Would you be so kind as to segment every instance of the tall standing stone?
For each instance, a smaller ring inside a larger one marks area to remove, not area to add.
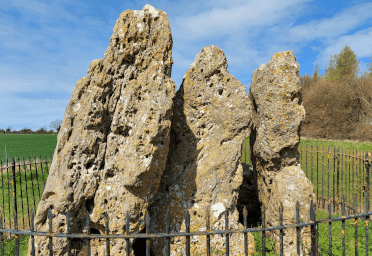
[[[110,234],[123,234],[125,230],[125,216],[127,212],[130,216],[130,232],[138,232],[144,230],[144,217],[158,189],[161,177],[165,167],[168,151],[173,99],[176,91],[176,83],[170,79],[173,60],[171,56],[172,42],[171,31],[166,13],[147,4],[141,11],[127,10],[121,14],[114,27],[110,42],[103,59],[93,60],[86,76],[78,81],[66,109],[46,186],[35,217],[35,226],[37,231],[48,231],[47,211],[51,208],[53,216],[53,232],[66,232],[66,210],[71,212],[71,233],[87,232],[85,225],[86,214],[90,214],[90,233],[105,233],[105,220],[104,212],[108,213]],[[125,239],[111,239],[110,244],[111,255],[125,255]],[[53,255],[67,255],[67,239],[53,238]],[[48,239],[44,237],[35,237],[36,255],[48,255]],[[105,241],[91,240],[93,255],[105,255]],[[72,249],[81,246],[72,239]]]
[[[300,125],[305,117],[305,111],[301,100],[299,74],[299,66],[292,51],[275,53],[266,66],[262,63],[258,70],[254,70],[249,93],[250,103],[253,110],[252,117],[253,124],[250,139],[253,166],[256,173],[259,199],[265,210],[266,227],[279,225],[279,206],[282,202],[284,209],[283,216],[283,224],[296,224],[295,206],[297,201],[299,201],[300,216],[303,221],[309,221],[310,201],[315,199],[313,186],[297,163],[298,147],[300,140]],[[296,255],[296,233],[294,228],[284,230],[284,249],[285,255]],[[310,226],[302,229],[301,240],[307,251],[310,247]],[[276,243],[277,252],[279,252],[279,231],[269,233]]]
[[[243,140],[249,135],[250,119],[250,113],[248,97],[245,86],[227,71],[227,60],[222,50],[212,45],[202,49],[186,73],[174,100],[174,105],[171,129],[170,146],[167,163],[158,192],[149,210],[151,221],[151,232],[165,232],[165,222],[167,211],[171,212],[171,221],[170,232],[177,232],[185,231],[185,215],[187,211],[191,214],[190,232],[206,230],[207,215],[209,215],[209,225],[211,229],[225,230],[225,215],[228,211],[229,229],[244,229],[238,220],[239,216],[237,209],[238,190],[243,180],[243,169],[241,163],[241,147]],[[230,238],[230,255],[244,255],[244,237],[240,234],[232,234]],[[195,236],[190,238],[191,242],[191,254],[205,255],[207,251],[206,246],[206,236]],[[171,255],[185,255],[185,237],[176,237],[171,239]],[[225,237],[215,235],[210,237],[211,252],[225,250]],[[165,239],[154,239],[152,245],[153,255],[165,255]],[[249,233],[249,253],[254,252],[254,237]]]

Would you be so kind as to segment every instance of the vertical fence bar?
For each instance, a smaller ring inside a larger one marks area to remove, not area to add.
[[[22,176],[20,164],[20,160],[18,156],[18,169],[20,185],[21,201],[22,217],[22,229],[25,230],[25,226],[24,211],[23,197],[22,188]]]
[[[283,207],[282,202],[279,207],[279,218],[280,226],[283,226]],[[283,230],[281,227],[280,232],[280,256],[283,256]]]
[[[319,200],[318,202],[319,198],[318,199],[319,191],[319,179],[318,175],[319,177],[318,172],[318,145],[316,145],[316,152],[317,150],[316,155],[316,164],[317,180],[317,195],[316,193],[317,199],[317,205],[319,205]]]
[[[322,200],[323,204],[322,209],[324,210],[325,203],[324,194],[324,174],[323,176],[324,172],[324,145],[322,148]]]
[[[343,256],[345,256],[345,219],[343,219],[342,222],[342,244]],[[342,198],[342,217],[345,218],[345,199],[343,195]]]
[[[13,207],[15,214],[15,219],[18,211],[17,210],[17,202],[16,189],[15,172],[15,161],[13,156],[12,161],[12,180],[13,196]],[[17,225],[15,221],[15,228],[17,228],[16,225]],[[15,236],[17,240],[17,235],[15,235]]]
[[[26,196],[27,204],[27,209],[28,217],[29,227],[30,225],[30,213],[29,198],[28,189],[26,173],[27,168],[25,164],[25,160],[23,156],[24,175],[25,181]]]
[[[354,218],[355,234],[355,244],[354,242],[355,248],[355,255],[358,256],[358,219],[356,218]],[[354,215],[358,214],[357,213],[357,198],[355,194],[355,198]]]
[[[42,165],[41,164],[41,168],[43,183],[45,189],[45,183],[43,171]],[[37,167],[36,156],[34,156],[34,160],[36,171],[37,173]]]
[[[314,183],[313,174],[313,145],[311,145],[311,150],[310,154],[311,162],[311,182]]]
[[[336,201],[337,199],[337,204],[339,204],[340,196],[339,186],[340,182],[340,150],[341,149],[337,148],[337,196]]]
[[[13,210],[14,220],[14,230],[17,231],[18,229],[18,221],[17,212],[14,208]],[[16,256],[19,256],[19,237],[16,233],[15,235],[16,249]]]
[[[355,169],[355,165],[354,152],[354,148],[353,150],[353,154],[351,158],[352,158],[352,170],[353,176],[352,174],[353,180],[352,193],[352,197],[354,197],[353,200],[354,198],[354,203],[356,199],[355,198],[355,193],[354,193],[356,189],[356,183],[357,183],[356,181],[357,173]]]
[[[336,149],[334,145],[333,163],[333,210],[335,213],[336,209],[335,209],[336,207],[336,195],[335,191],[336,175]]]
[[[296,239],[297,243],[296,245],[297,247],[297,254],[300,255],[300,227],[296,227],[296,235],[297,241]],[[296,205],[296,224],[298,225],[300,223],[299,216],[299,203],[297,200]]]
[[[244,206],[243,211],[244,227],[244,231],[246,231],[248,227],[247,226],[247,218],[248,212],[245,205]],[[248,237],[247,239],[248,233],[244,232],[244,245],[245,255],[248,256]]]
[[[171,215],[169,209],[166,216],[166,233],[168,234],[170,233],[170,229]],[[170,237],[166,237],[166,256],[170,256]]]
[[[329,256],[332,256],[332,221],[330,221],[329,224],[329,250],[328,252]],[[330,204],[328,205],[329,219],[331,219],[332,218],[331,213],[331,206]]]
[[[46,155],[45,156],[45,162],[47,170],[47,174],[49,175],[48,163]]]
[[[368,202],[368,208],[366,204],[366,212],[369,212],[369,202],[370,204],[369,196],[368,196],[370,192],[370,183],[369,170],[368,153],[369,152],[366,152],[365,157],[366,160],[365,161],[366,177],[366,189],[367,191],[366,196],[367,194],[366,202]],[[368,216],[368,219],[370,219],[370,216]]]
[[[316,255],[317,248],[316,247],[316,230],[315,223],[316,225],[315,211],[314,207],[313,200],[311,200],[310,205],[310,219],[313,224],[311,226],[311,255],[314,256]]]
[[[34,211],[35,210],[31,209],[31,221],[30,230],[32,233],[30,237],[31,239],[31,256],[35,256],[35,245],[33,231],[34,233]],[[71,256],[70,254],[69,256]]]
[[[266,243],[265,245],[266,239],[266,235],[265,231],[262,231],[262,255],[265,256],[266,254]],[[261,208],[262,220],[262,227],[265,228],[265,208],[263,204]]]
[[[308,163],[307,158],[308,145],[306,145],[305,158],[306,156],[305,160],[306,170],[306,175],[308,178],[307,167],[307,161]]]
[[[190,233],[190,216],[189,211],[186,211],[185,219],[186,233]],[[186,256],[190,256],[190,236],[186,236]]]
[[[5,201],[4,188],[4,183],[3,179],[4,173],[3,174],[2,160],[1,163],[1,172],[2,186],[3,190],[2,191],[3,202],[2,209],[4,209],[4,213],[5,213]],[[5,221],[6,217],[5,214],[4,215],[4,229],[5,227]]]
[[[349,209],[348,213],[350,216],[351,211],[352,210],[350,210],[352,206],[351,205],[351,197],[350,199],[351,193],[350,195],[351,191],[350,186],[351,181],[350,170],[350,149],[347,151],[349,151],[348,153],[348,157],[349,173],[349,186],[348,201]]]
[[[11,196],[9,186],[9,174],[8,159],[6,159],[7,174],[7,178],[8,192],[8,213],[9,225],[10,229],[12,227],[11,214],[11,209],[10,211],[11,206],[9,205],[11,205],[11,201],[10,201]],[[9,234],[9,237],[11,237],[11,234]]]
[[[3,233],[0,233],[0,237],[1,251],[1,256],[4,256],[4,240]],[[2,209],[0,209],[0,229],[3,229],[3,222],[2,213]]]
[[[151,231],[150,230],[151,227],[150,222],[150,217],[148,213],[146,213],[146,234],[149,235]],[[146,256],[150,256],[150,240],[148,237],[146,240]]]
[[[229,256],[229,234],[227,233],[225,237],[226,241],[226,256]],[[225,230],[226,230],[230,229],[228,227],[228,216],[229,214],[227,209],[225,212]]]
[[[35,173],[37,186],[39,195],[39,200],[41,199],[40,190],[38,176],[36,161],[36,157],[35,159]],[[29,155],[30,166],[30,170],[32,173],[31,165],[32,161],[31,163],[30,157]]]
[[[71,215],[69,210],[67,210],[66,215],[66,234],[71,234]],[[68,237],[67,240],[67,246],[68,256],[71,256],[71,238]]]
[[[125,219],[126,221],[126,234],[129,235],[129,231],[130,219],[129,213],[127,211]],[[124,239],[126,240],[126,256],[130,256],[130,242],[129,238]]]
[[[87,233],[89,236],[90,232],[90,217],[88,213],[86,215],[86,221]],[[90,240],[91,239],[87,238],[87,256],[91,256],[91,245]]]
[[[53,215],[50,207],[48,210],[49,227],[49,233],[52,233],[52,223]],[[49,237],[49,247],[48,245],[49,251],[49,256],[53,256],[53,248],[52,237]]]
[[[366,256],[368,256],[368,250],[369,234],[369,228],[368,230],[369,218],[371,216],[366,216],[365,219],[366,236]],[[368,196],[369,192],[366,192],[366,209],[370,209],[369,208],[369,203]],[[368,212],[367,210],[365,211]]]
[[[329,145],[328,148],[328,153],[327,151],[328,159],[328,203],[330,206],[330,191],[329,193],[330,187],[330,172],[329,168],[330,170],[329,164],[329,160],[330,162],[329,157]]]
[[[210,235],[207,235],[206,239],[207,249],[207,256],[210,256]],[[211,230],[210,229],[210,213],[208,209],[207,213],[206,228],[207,231]]]
[[[109,235],[109,218],[107,212],[105,212],[105,231],[106,235]],[[108,237],[106,240],[106,256],[110,256],[110,240]]]

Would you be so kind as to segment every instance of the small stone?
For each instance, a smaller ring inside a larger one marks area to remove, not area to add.
[[[152,225],[151,232],[161,233],[165,232],[165,219],[168,209],[172,217],[170,228],[172,232],[185,232],[185,215],[187,211],[191,214],[190,232],[206,230],[207,215],[209,217],[209,225],[212,230],[225,230],[225,213],[228,212],[229,229],[243,229],[237,209],[238,192],[243,180],[243,169],[241,163],[241,147],[243,140],[249,135],[250,119],[250,111],[246,87],[227,71],[227,60],[222,50],[212,45],[202,49],[186,73],[174,100],[170,145],[167,164],[156,196],[149,210]],[[242,234],[231,234],[230,239],[230,255],[244,255],[244,238]],[[205,255],[207,251],[206,244],[206,236],[194,236],[190,238],[191,244],[191,254]],[[171,239],[171,255],[185,254],[185,237],[176,237]],[[210,237],[211,252],[225,250],[225,237],[215,235]],[[155,255],[165,255],[165,239],[152,239],[152,250]],[[253,235],[248,234],[249,248],[249,255],[255,251]]]
[[[278,223],[278,208],[274,210],[268,210],[270,205],[277,205],[285,198],[275,188],[274,184],[285,184],[286,180],[279,180],[285,176],[282,172],[286,173],[288,167],[296,166],[297,168],[291,169],[298,177],[293,189],[299,193],[296,198],[300,199],[304,203],[310,205],[310,201],[315,198],[313,186],[309,180],[302,174],[297,162],[298,148],[300,140],[300,126],[305,117],[305,110],[302,104],[300,91],[299,66],[292,51],[275,53],[267,65],[261,64],[259,68],[253,72],[252,82],[249,91],[249,95],[252,112],[252,128],[250,138],[252,157],[253,169],[257,176],[258,193],[260,202],[265,209],[265,219],[267,224]],[[285,255],[296,255],[296,236],[292,236],[292,233],[285,233],[288,246],[284,248]],[[309,221],[309,209],[301,206],[300,211],[304,221]],[[307,239],[308,230],[304,228],[302,238],[306,249],[310,246]],[[295,205],[295,200],[285,204],[285,214],[293,214],[293,209],[286,209],[288,205]],[[279,241],[274,232],[267,232],[275,239],[277,251],[279,249]],[[287,217],[288,223],[295,224],[295,214]]]
[[[71,233],[81,233],[85,226],[85,217],[89,213],[91,233],[105,234],[105,212],[109,213],[109,234],[123,234],[125,230],[125,214],[130,213],[130,232],[138,233],[144,229],[144,217],[157,191],[166,163],[169,145],[173,98],[176,92],[176,83],[170,78],[173,60],[171,56],[172,40],[167,14],[147,4],[141,11],[128,10],[122,13],[116,23],[104,58],[92,61],[86,77],[79,79],[66,109],[46,186],[35,216],[35,230],[40,231],[48,231],[47,210],[52,207],[53,219],[53,232],[66,232],[66,210],[71,212]],[[110,239],[110,255],[124,255],[126,246],[125,239]],[[67,255],[67,239],[53,239],[53,255]],[[34,241],[38,244],[36,255],[48,255],[48,238],[37,236]],[[105,240],[92,239],[92,255],[105,255]],[[72,240],[72,247],[81,248],[82,244]],[[134,240],[130,239],[131,245]]]

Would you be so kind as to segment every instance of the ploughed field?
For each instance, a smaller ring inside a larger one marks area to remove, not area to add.
[[[345,201],[353,206],[357,197],[358,211],[365,211],[365,197],[363,197],[363,184],[365,184],[365,171],[363,162],[360,158],[365,158],[365,153],[369,151],[369,159],[371,159],[372,143],[364,142],[316,140],[302,138],[299,146],[300,154],[299,160],[302,168],[308,177],[312,181],[317,198],[317,219],[323,219],[328,218],[328,203],[332,206],[332,217],[341,216],[340,207],[341,194],[346,195]],[[57,135],[0,135],[0,159],[2,167],[6,166],[5,145],[8,158],[8,165],[11,165],[12,157],[14,157],[18,165],[18,157],[22,166],[15,169],[18,222],[18,229],[28,229],[31,209],[36,209],[46,183],[51,162],[50,158],[54,153],[57,142]],[[0,183],[0,204],[2,211],[3,227],[14,227],[12,187],[12,169],[2,169]],[[342,221],[332,222],[332,255],[342,255]],[[346,243],[345,241],[346,255],[353,255],[355,251],[355,225],[354,220],[345,220]],[[324,255],[328,255],[329,231],[329,223],[321,223],[318,228],[320,253]],[[358,228],[358,250],[360,255],[365,255],[366,231],[366,222],[360,218],[356,224]],[[245,138],[242,147],[242,162],[251,164],[249,145],[249,138]],[[7,239],[5,243],[5,255],[15,255],[15,239]],[[20,255],[27,255],[28,237],[20,237]],[[256,245],[256,250],[261,251],[262,245],[262,233],[254,233]],[[273,242],[266,238],[267,255],[275,255]],[[45,161],[45,155],[49,163],[35,166],[35,157],[37,163]],[[353,214],[353,209],[346,208],[346,214]],[[214,255],[224,255],[224,251],[214,252]],[[372,253],[372,240],[369,239],[369,249]],[[372,226],[368,225],[369,233],[372,234]],[[340,155],[337,154],[337,148],[340,148]],[[261,255],[260,251],[255,255]]]

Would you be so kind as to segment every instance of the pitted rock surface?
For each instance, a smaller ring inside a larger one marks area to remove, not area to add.
[[[91,232],[104,234],[105,219],[103,213],[108,212],[110,234],[121,234],[125,232],[125,216],[128,211],[130,218],[130,232],[138,232],[144,229],[144,217],[158,189],[161,177],[165,168],[167,158],[172,111],[172,99],[175,95],[176,83],[170,79],[173,60],[171,56],[172,42],[171,31],[166,13],[147,4],[141,11],[127,10],[121,14],[114,27],[110,42],[103,58],[92,61],[86,77],[79,79],[66,109],[46,186],[36,214],[35,227],[37,231],[48,231],[47,210],[52,207],[53,219],[53,232],[66,232],[66,210],[71,211],[71,233],[81,233],[85,226],[85,217],[88,212],[91,219]],[[111,239],[110,244],[111,255],[125,255],[125,239]],[[53,239],[53,255],[67,255],[67,239]],[[48,255],[48,238],[37,236],[35,240],[37,255]],[[105,255],[105,241],[91,240],[92,255]],[[80,247],[73,242],[72,248]]]
[[[186,73],[174,100],[170,145],[167,163],[158,192],[149,210],[151,221],[151,232],[165,232],[165,222],[167,211],[171,213],[170,232],[185,231],[185,215],[188,210],[191,218],[190,227],[190,232],[206,230],[206,219],[209,214],[209,225],[212,230],[225,229],[225,212],[228,211],[229,229],[244,229],[239,222],[239,214],[237,210],[238,191],[243,179],[243,169],[241,163],[241,146],[244,139],[249,135],[250,119],[251,112],[246,91],[246,87],[227,71],[227,60],[222,50],[212,45],[202,49]],[[230,238],[230,255],[244,255],[244,242],[242,234],[232,234]],[[206,255],[206,236],[195,236],[190,238],[191,244],[191,254]],[[185,254],[185,237],[171,238],[171,255]],[[210,237],[211,251],[225,250],[225,237],[216,235]],[[152,250],[155,255],[165,255],[165,239],[152,239]],[[249,253],[254,252],[254,237],[249,233]]]
[[[259,199],[264,208],[268,209],[270,205],[279,204],[284,197],[274,190],[274,184],[285,184],[285,180],[277,180],[288,177],[280,173],[286,171],[289,166],[297,166],[298,147],[300,140],[300,126],[305,117],[305,111],[301,101],[300,88],[299,71],[300,65],[296,62],[296,58],[291,50],[274,54],[267,65],[261,64],[259,68],[253,72],[252,82],[249,91],[249,97],[252,110],[252,119],[253,123],[250,137],[250,141],[254,171],[257,173],[257,182]],[[313,186],[306,176],[302,176],[300,167],[292,170],[300,178],[296,179],[301,182],[293,184],[293,189],[304,194],[292,199],[301,198],[304,204],[309,205],[311,200],[315,198]],[[292,233],[286,233],[288,245],[285,249],[285,255],[293,255],[297,252],[292,250],[296,248],[296,236],[292,237]],[[265,210],[265,221],[268,223],[276,223],[278,220],[278,209],[274,211]],[[309,221],[309,209],[306,207],[302,207],[299,212],[304,217],[303,221]],[[307,229],[305,229],[302,236],[306,249],[310,246],[305,238],[307,237]],[[288,216],[288,223],[295,224],[296,219],[294,214],[291,219]],[[275,235],[277,249],[279,250],[279,241]],[[293,214],[292,209],[287,209],[289,214]],[[292,205],[297,202],[291,202],[286,205]],[[269,233],[273,236],[274,232]]]

